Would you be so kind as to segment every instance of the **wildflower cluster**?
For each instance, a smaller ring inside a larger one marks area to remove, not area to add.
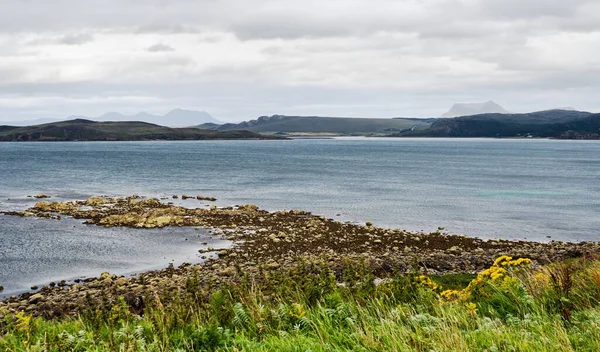
[[[440,293],[441,298],[446,301],[453,301],[460,300],[465,298],[465,291],[463,290],[453,290],[449,289],[444,291]]]
[[[495,260],[492,266],[478,274],[476,278],[470,282],[468,286],[463,290],[460,291],[456,290],[448,290],[441,292],[440,296],[443,300],[450,301],[467,299],[475,288],[479,287],[488,282],[501,285],[506,279],[510,278],[510,272],[517,268],[526,266],[532,263],[531,259],[525,258],[521,258],[514,260],[509,256],[501,256]]]
[[[525,258],[520,258],[516,260],[512,260],[512,257],[508,256],[501,256],[495,260],[493,266],[504,267],[517,267],[531,264],[532,263],[531,259]]]
[[[470,283],[466,289],[468,291],[474,287],[491,280],[494,283],[500,284],[509,277],[509,271],[513,270],[516,268],[525,266],[531,264],[531,259],[525,258],[520,258],[516,260],[512,260],[512,257],[508,256],[501,256],[495,260],[493,265],[489,268],[478,274],[477,278]]]
[[[433,290],[441,289],[441,286],[436,283],[427,276],[425,275],[421,275],[417,277],[418,282],[421,286],[432,289]]]

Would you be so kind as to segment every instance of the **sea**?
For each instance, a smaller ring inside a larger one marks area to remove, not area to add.
[[[506,239],[538,241],[600,241],[600,141],[575,141],[531,139],[404,139],[350,137],[329,139],[215,141],[72,142],[0,143],[0,210],[25,210],[38,200],[27,196],[44,193],[56,200],[85,199],[92,195],[167,197],[184,194],[217,197],[216,206],[252,204],[271,211],[301,209],[342,221],[362,223],[369,221],[378,226],[421,232],[442,231],[487,239]],[[96,275],[104,271],[120,274],[129,274],[202,260],[197,250],[208,246],[218,248],[229,246],[229,242],[214,236],[206,229],[170,228],[148,230],[98,227],[67,218],[60,221],[0,215],[0,283],[5,289],[0,294],[8,295],[53,281]],[[193,207],[207,207],[211,203],[194,200],[177,200],[178,204]]]

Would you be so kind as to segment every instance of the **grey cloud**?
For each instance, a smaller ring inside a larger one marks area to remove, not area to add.
[[[167,34],[195,33],[201,33],[201,30],[192,26],[188,26],[179,24],[175,24],[171,25],[167,24],[150,24],[137,27],[134,31],[135,33],[146,34],[150,33]]]
[[[80,45],[91,42],[95,39],[94,38],[91,34],[85,33],[81,33],[83,34],[68,34],[59,39],[59,43],[69,45]]]
[[[152,52],[170,52],[175,50],[174,48],[168,45],[160,43],[156,43],[158,44],[151,45],[151,46],[147,48],[147,51]]]
[[[12,15],[0,22],[0,31],[61,30],[72,28],[136,28],[140,32],[175,33],[192,33],[201,30],[231,30],[243,39],[277,38],[352,35],[375,32],[380,30],[421,32],[436,24],[445,24],[450,27],[461,26],[464,21],[495,22],[512,22],[516,19],[535,19],[552,16],[557,26],[570,25],[580,22],[593,15],[588,11],[579,10],[594,4],[594,0],[537,0],[475,1],[441,0],[423,3],[415,10],[415,2],[382,0],[364,1],[359,0],[329,1],[260,0],[252,1],[231,0],[213,1],[107,0],[100,2],[88,0],[58,0],[50,2],[43,0],[30,0],[21,2],[9,1],[1,6]],[[560,20],[569,19],[568,23]]]
[[[428,1],[400,0],[200,0],[34,0],[20,1],[0,0],[1,12],[11,14],[0,20],[0,115],[9,108],[2,106],[2,98],[7,96],[31,105],[21,113],[45,111],[62,116],[61,109],[115,110],[98,98],[106,98],[113,106],[139,108],[131,96],[146,97],[154,109],[196,104],[222,118],[245,118],[272,113],[302,113],[344,115],[389,116],[405,115],[436,116],[456,101],[501,101],[512,111],[547,107],[555,99],[566,105],[590,109],[597,108],[597,92],[600,88],[600,69],[578,58],[600,56],[600,40],[593,34],[600,32],[600,5],[597,0],[432,0]],[[532,44],[540,41],[551,47],[554,35],[580,38],[579,42],[564,52],[550,50],[546,52]],[[49,97],[64,99],[64,108],[59,104],[46,109],[42,99]],[[150,55],[143,51],[173,53]]]
[[[501,1],[492,1],[480,2],[479,6],[482,12],[491,17],[497,17],[506,19],[525,18],[555,17],[559,18],[572,17],[577,11],[581,7],[594,2],[593,0],[546,0],[540,1],[505,0]]]

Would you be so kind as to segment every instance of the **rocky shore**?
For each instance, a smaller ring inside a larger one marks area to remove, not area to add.
[[[266,276],[288,271],[306,263],[318,263],[333,270],[340,281],[349,263],[363,263],[378,278],[383,279],[396,273],[418,271],[429,274],[476,272],[490,266],[498,256],[507,255],[517,258],[526,257],[539,264],[600,253],[600,244],[590,242],[572,243],[557,242],[543,243],[520,241],[494,240],[487,241],[458,235],[450,235],[438,231],[431,233],[417,233],[396,229],[379,228],[369,223],[363,225],[338,221],[298,210],[269,212],[252,205],[219,208],[215,206],[193,209],[162,202],[157,199],[132,196],[124,198],[93,197],[86,200],[67,202],[39,202],[25,211],[3,213],[16,216],[33,216],[60,220],[63,215],[85,220],[85,224],[108,227],[159,228],[171,226],[191,226],[211,229],[216,236],[224,236],[234,243],[232,248],[203,250],[218,255],[200,264],[185,263],[180,266],[144,273],[136,277],[121,277],[103,272],[99,277],[67,282],[52,283],[36,291],[10,297],[0,303],[0,317],[20,311],[48,318],[77,314],[88,308],[101,305],[110,307],[123,296],[133,312],[143,313],[144,301],[160,302],[190,287],[212,288],[237,283],[243,280],[260,280]]]

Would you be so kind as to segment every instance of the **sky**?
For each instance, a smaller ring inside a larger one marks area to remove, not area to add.
[[[0,121],[46,118],[62,118],[72,115],[98,116],[110,110],[132,115],[140,111],[161,114],[175,108],[204,110],[223,121],[240,121],[273,114],[370,117],[436,117],[447,111],[454,102],[471,103],[493,100],[511,112],[526,112],[567,106],[595,112],[600,110],[600,0],[590,0],[195,0],[0,0]]]

